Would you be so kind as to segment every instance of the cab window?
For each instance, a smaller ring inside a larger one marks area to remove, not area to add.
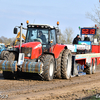
[[[50,40],[52,43],[52,45],[56,44],[56,40],[55,29],[54,29],[50,31]]]

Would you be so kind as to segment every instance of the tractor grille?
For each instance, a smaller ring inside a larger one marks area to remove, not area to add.
[[[27,48],[28,47],[22,47],[21,50],[21,52],[25,54],[25,57],[29,57],[27,56],[30,52],[31,55],[32,51],[32,48],[31,47]]]

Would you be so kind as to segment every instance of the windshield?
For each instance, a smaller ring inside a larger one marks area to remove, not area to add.
[[[37,28],[28,28],[26,39],[26,44],[28,42],[32,42],[37,41],[42,43],[43,44],[48,44],[48,29],[43,29],[39,28],[41,29]]]

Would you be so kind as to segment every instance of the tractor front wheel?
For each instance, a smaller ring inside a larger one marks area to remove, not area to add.
[[[54,57],[51,55],[47,55],[49,54],[45,55],[43,63],[43,74],[42,75],[44,79],[45,80],[49,81],[53,79],[54,75],[54,68],[55,70],[54,66],[55,68],[54,63]]]

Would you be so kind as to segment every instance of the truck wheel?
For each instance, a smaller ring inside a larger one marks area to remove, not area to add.
[[[60,79],[61,77],[61,60],[62,52],[61,52],[57,60],[57,70],[55,76],[55,77]]]
[[[67,79],[69,79],[71,77],[71,73],[72,61],[72,55],[70,50],[68,49],[64,50],[64,51],[62,55],[62,60],[61,65],[62,63],[61,68],[61,74],[62,78]]]
[[[93,74],[96,73],[97,61],[97,59],[95,59],[95,61],[94,65],[92,69],[92,72]]]
[[[4,79],[17,79],[17,74],[7,71],[3,71],[3,75]]]
[[[75,62],[73,71],[73,75],[78,75],[79,70],[78,70],[77,66],[79,66],[79,64]]]
[[[54,63],[54,57],[51,55],[47,55],[49,54],[45,55],[44,59],[43,68],[43,75],[42,73],[44,80],[45,80],[49,81],[53,79],[54,75],[54,66],[55,68]]]
[[[4,60],[8,60],[9,56],[9,51],[5,51],[4,54],[3,60],[4,58]]]
[[[1,59],[5,58],[4,57],[4,52],[6,51],[2,51],[1,54]]]
[[[91,64],[89,68],[88,66],[85,70],[86,74],[92,74],[93,64],[93,60]]]
[[[10,61],[14,61],[15,59],[15,54],[12,52],[10,52],[8,59]]]

